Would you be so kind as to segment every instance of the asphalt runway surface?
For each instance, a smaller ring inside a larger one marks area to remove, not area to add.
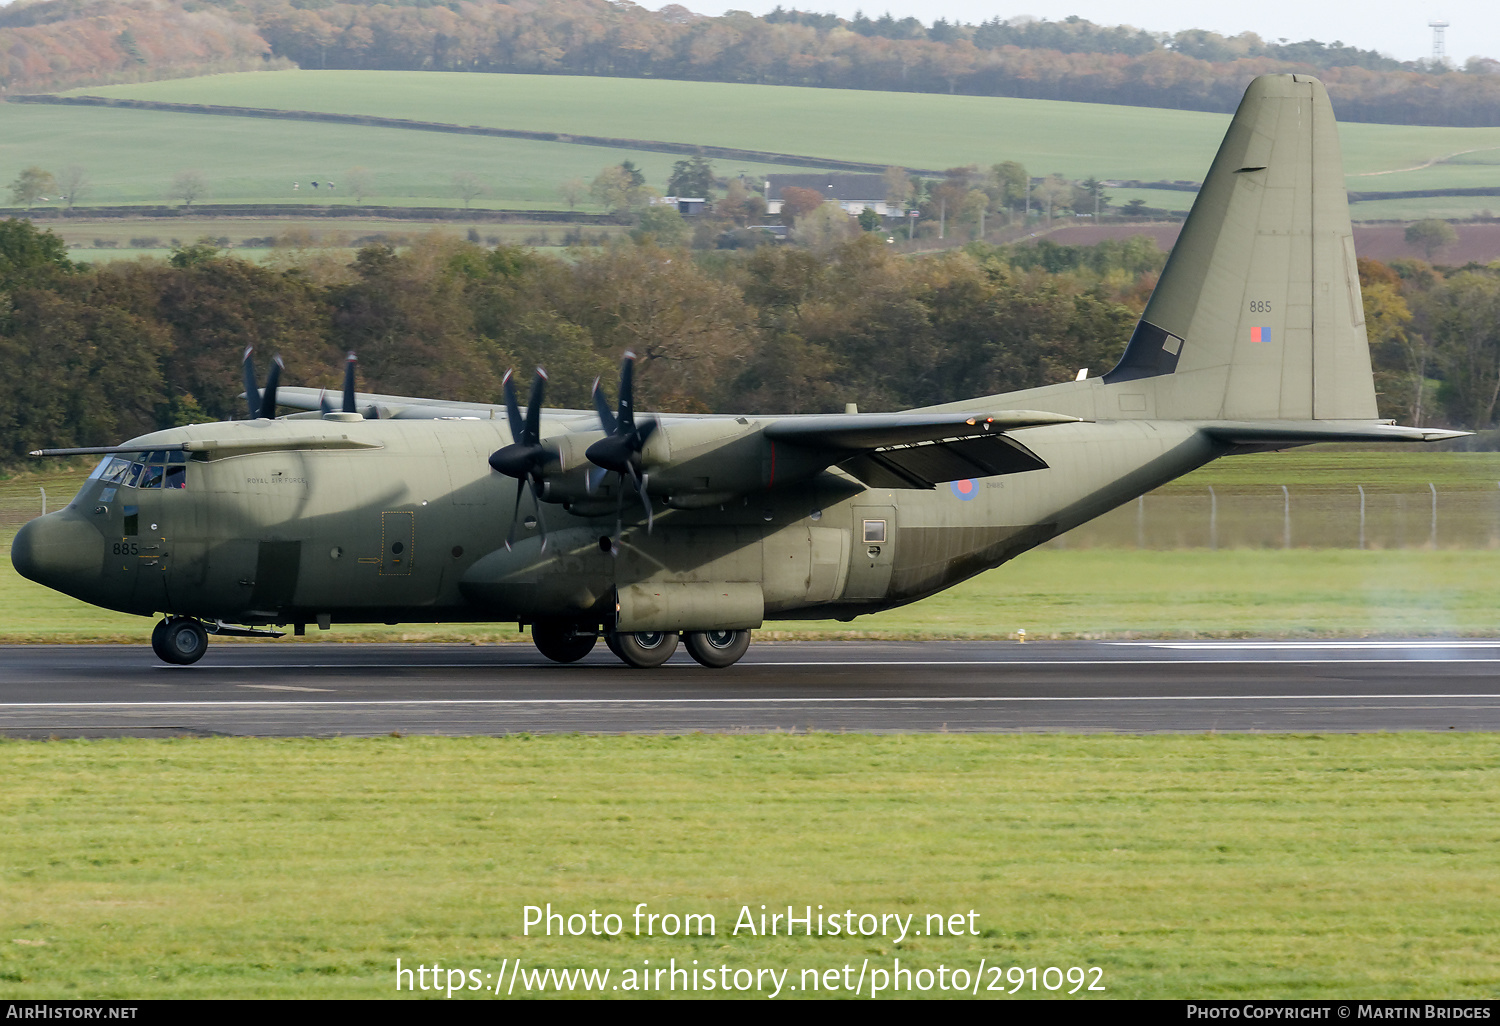
[[[520,732],[1021,732],[1358,732],[1412,730],[1500,731],[1500,641],[1411,641],[1298,642],[758,642],[740,663],[723,671],[701,668],[682,651],[654,671],[628,668],[601,646],[578,664],[554,665],[526,645],[217,644],[193,667],[166,666],[141,646],[0,646],[0,736],[35,738],[201,735],[318,736],[387,734],[493,735]]]

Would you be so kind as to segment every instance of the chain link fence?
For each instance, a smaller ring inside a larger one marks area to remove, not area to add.
[[[1376,484],[1341,487],[1267,487],[1205,488],[1189,492],[1178,487],[1150,493],[1050,542],[1053,548],[1107,547],[1164,550],[1196,548],[1486,549],[1500,547],[1500,481],[1491,489],[1393,489]]]

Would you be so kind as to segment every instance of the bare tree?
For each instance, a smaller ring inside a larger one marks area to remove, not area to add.
[[[57,184],[59,195],[64,201],[67,209],[71,210],[82,196],[90,189],[91,183],[85,170],[80,166],[75,164],[67,167],[57,179]]]
[[[453,190],[463,202],[466,209],[470,206],[471,202],[487,190],[477,175],[472,172],[463,171],[453,174],[451,179]]]
[[[567,202],[570,210],[575,208],[578,201],[588,190],[588,185],[580,178],[570,178],[559,185],[559,193]]]
[[[172,198],[181,198],[185,206],[190,206],[194,201],[203,197],[207,192],[207,184],[202,174],[195,170],[182,171],[174,177],[169,194]]]
[[[369,171],[363,167],[355,167],[345,173],[346,189],[353,198],[356,205],[362,205],[366,197],[374,194],[375,190],[373,178]]]

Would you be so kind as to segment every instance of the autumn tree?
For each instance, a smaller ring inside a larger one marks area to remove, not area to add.
[[[790,186],[781,189],[781,219],[783,224],[789,227],[795,227],[799,219],[810,213],[825,201],[824,195],[819,190]]]
[[[48,194],[56,190],[56,182],[52,173],[36,166],[32,166],[21,171],[9,186],[13,204],[31,210],[37,202],[47,199]]]
[[[633,210],[645,204],[649,195],[644,183],[644,176],[627,160],[621,164],[604,168],[590,185],[589,190],[595,200],[612,212],[619,214]]]
[[[1405,240],[1421,249],[1430,263],[1437,251],[1457,241],[1457,233],[1448,222],[1440,219],[1424,219],[1409,225],[1405,232]]]

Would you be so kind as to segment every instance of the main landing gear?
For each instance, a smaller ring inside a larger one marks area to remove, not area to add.
[[[153,629],[151,642],[154,653],[164,662],[179,665],[188,665],[196,662],[202,658],[208,648],[208,633],[203,623],[190,617],[170,617],[159,622]]]
[[[662,665],[675,653],[681,640],[692,658],[705,667],[722,668],[732,665],[744,655],[752,641],[749,629],[680,633],[672,631],[622,632],[605,631],[602,635],[609,650],[628,665],[637,668],[652,668]],[[595,645],[597,632],[572,624],[539,623],[532,625],[533,642],[541,654],[557,662],[574,662],[588,654]]]

